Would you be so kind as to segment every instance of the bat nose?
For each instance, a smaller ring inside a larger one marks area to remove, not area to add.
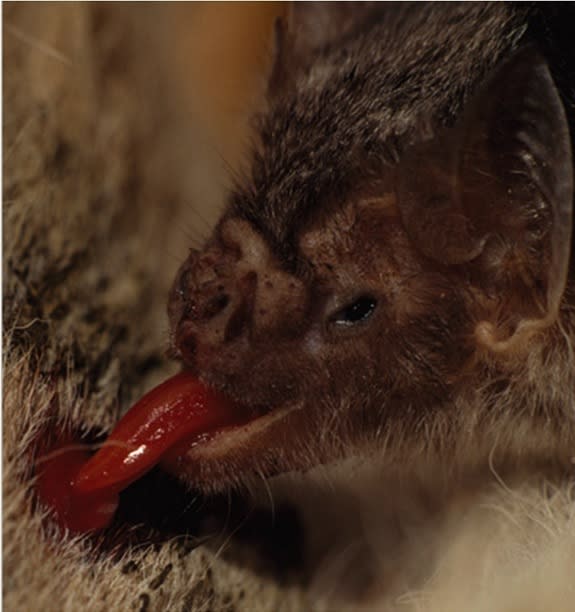
[[[218,348],[229,345],[240,337],[248,337],[251,342],[268,341],[272,335],[287,331],[291,334],[295,326],[300,325],[306,306],[305,287],[299,280],[281,268],[272,256],[264,239],[244,220],[228,219],[220,228],[219,235],[203,253],[193,252],[180,270],[173,286],[169,307],[174,353],[182,357],[192,367],[199,354],[215,354]]]
[[[202,262],[196,264],[196,269],[191,269],[178,275],[172,295],[172,302],[177,301],[177,306],[172,305],[171,314],[175,352],[188,364],[193,365],[199,349],[216,349],[224,344],[228,344],[246,332],[250,324],[257,281],[257,276],[252,270],[240,275],[215,273],[214,269],[207,271],[202,268]]]

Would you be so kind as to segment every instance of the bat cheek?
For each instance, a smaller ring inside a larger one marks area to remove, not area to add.
[[[312,329],[304,338],[304,349],[310,356],[316,357],[321,354],[324,348],[324,342],[320,331],[316,329]]]

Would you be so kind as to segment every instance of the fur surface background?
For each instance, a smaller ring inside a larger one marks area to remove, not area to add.
[[[46,533],[32,495],[34,450],[47,432],[65,423],[81,428],[109,429],[132,400],[177,368],[163,357],[166,341],[165,305],[168,285],[190,242],[209,232],[207,218],[218,213],[209,206],[217,199],[218,169],[212,162],[210,180],[199,185],[195,163],[208,136],[193,131],[188,109],[178,106],[179,92],[165,65],[165,35],[181,15],[148,6],[43,3],[23,5],[10,3],[4,6],[4,494],[4,606],[12,610],[163,610],[300,609],[300,597],[227,562],[216,552],[198,549],[185,539],[97,555],[93,542],[65,539],[55,532]],[[204,212],[192,212],[191,198],[205,203]],[[192,198],[192,184],[204,197]],[[241,104],[234,116],[241,123]]]
[[[201,81],[203,75],[189,57],[191,38],[206,46],[209,19],[219,23],[222,14],[196,13],[189,6],[165,10],[153,5],[135,10],[128,4],[4,4],[4,457],[4,604],[7,610],[302,610],[313,609],[527,611],[574,609],[575,515],[571,490],[524,483],[512,489],[502,482],[475,499],[455,503],[438,522],[406,523],[408,545],[402,563],[390,563],[396,574],[392,594],[382,582],[368,603],[349,606],[324,599],[334,582],[345,578],[326,565],[306,592],[221,554],[218,548],[198,547],[195,538],[134,539],[133,546],[64,538],[54,530],[46,530],[33,495],[34,451],[52,428],[63,425],[108,431],[132,400],[176,369],[163,356],[166,339],[165,299],[170,281],[189,244],[205,236],[217,214],[226,174],[221,155],[233,168],[241,157],[246,109],[256,88],[249,75],[262,56],[256,43],[226,67],[238,79],[236,88],[212,88],[210,114],[195,105],[194,79],[182,79],[188,72]],[[390,564],[385,543],[373,531],[372,542],[383,564]],[[256,19],[256,32],[263,31],[277,7]],[[116,533],[116,541],[130,542],[131,533]],[[220,35],[233,48],[232,29]],[[255,13],[245,19],[254,25]]]

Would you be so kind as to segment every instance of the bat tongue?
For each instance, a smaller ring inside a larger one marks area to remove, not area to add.
[[[152,468],[170,451],[176,448],[187,447],[184,442],[190,445],[222,428],[247,422],[252,416],[228,399],[207,388],[189,373],[184,371],[161,384],[142,397],[120,420],[100,450],[84,464],[77,474],[72,484],[75,494],[88,495],[97,492],[116,493],[122,490]]]

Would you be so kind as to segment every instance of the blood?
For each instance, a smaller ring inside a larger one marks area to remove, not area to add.
[[[208,438],[219,429],[244,423],[252,418],[252,414],[228,399],[205,386],[185,370],[148,392],[125,414],[97,453],[91,456],[88,448],[60,441],[37,465],[38,495],[42,503],[52,510],[59,525],[73,532],[88,532],[104,528],[111,523],[118,504],[119,493],[154,467],[168,452],[172,462],[174,451],[184,453],[187,448]]]

